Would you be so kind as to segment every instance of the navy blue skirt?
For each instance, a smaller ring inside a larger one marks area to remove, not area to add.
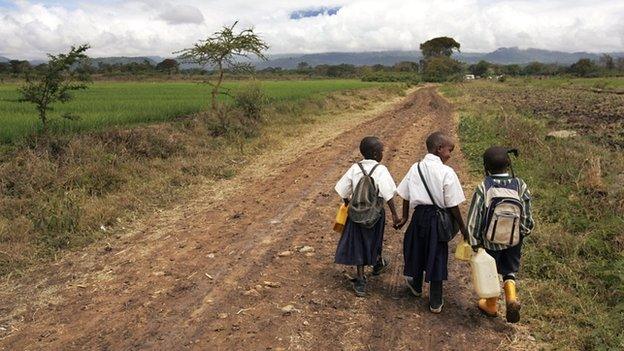
[[[410,277],[420,279],[425,272],[425,282],[447,280],[448,276],[448,242],[442,242],[438,241],[436,214],[435,216],[436,207],[432,205],[422,205],[415,208],[413,215],[404,237],[403,245],[404,257],[404,275]]]
[[[362,226],[347,219],[343,233],[338,243],[335,258],[335,263],[347,265],[375,265],[381,257],[383,242],[383,238],[385,222],[385,211],[382,209],[381,217],[377,222],[373,228],[367,228]]]

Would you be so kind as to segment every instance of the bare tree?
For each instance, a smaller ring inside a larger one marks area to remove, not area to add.
[[[267,44],[255,33],[253,28],[249,28],[236,33],[233,31],[238,21],[229,27],[226,27],[204,40],[200,41],[190,48],[184,49],[174,53],[179,54],[179,59],[185,62],[198,64],[204,67],[208,65],[217,70],[217,79],[215,83],[208,81],[206,82],[212,86],[211,97],[211,108],[214,112],[217,107],[217,95],[225,93],[220,90],[223,79],[225,69],[250,69],[249,64],[240,63],[238,60],[242,58],[247,58],[254,55],[261,59],[266,60],[263,52],[269,48]]]

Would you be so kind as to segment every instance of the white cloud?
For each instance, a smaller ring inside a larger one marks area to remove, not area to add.
[[[130,55],[156,55],[169,56],[171,52],[188,46],[236,20],[240,20],[240,27],[253,26],[271,46],[270,53],[342,51],[364,51],[398,49],[417,49],[420,43],[435,36],[448,35],[457,39],[462,45],[462,51],[490,51],[502,46],[534,47],[567,51],[624,51],[624,1],[618,0],[593,1],[589,0],[473,0],[401,1],[397,0],[375,1],[337,0],[331,1],[291,0],[244,1],[240,0],[219,1],[215,0],[133,0],[129,1],[77,0],[68,5],[42,0],[13,0],[13,6],[0,7],[0,56],[41,59],[46,53],[66,50],[70,45],[88,42],[94,47],[90,52],[91,56]],[[336,14],[290,19],[291,12],[316,8],[341,8]]]
[[[159,18],[165,21],[170,24],[199,24],[204,22],[204,18],[201,12],[197,7],[186,5],[177,5],[162,11]]]

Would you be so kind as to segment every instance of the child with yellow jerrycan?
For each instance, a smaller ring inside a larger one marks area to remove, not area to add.
[[[517,154],[517,150],[494,146],[486,150],[483,159],[486,176],[484,180],[475,190],[468,215],[468,226],[470,245],[478,251],[472,260],[473,266],[473,278],[479,295],[478,308],[487,315],[494,317],[498,315],[498,291],[500,287],[498,281],[498,274],[503,275],[507,321],[511,323],[519,322],[521,305],[517,298],[516,283],[516,275],[520,267],[522,240],[530,234],[534,224],[531,214],[531,195],[525,182],[514,174],[509,153]],[[495,281],[497,286],[489,285]],[[496,279],[489,278],[494,274]]]

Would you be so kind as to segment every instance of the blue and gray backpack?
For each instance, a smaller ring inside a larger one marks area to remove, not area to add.
[[[486,211],[486,215],[484,223],[484,235],[485,239],[492,243],[511,247],[517,245],[520,241],[521,237],[520,230],[520,223],[523,216],[523,207],[520,195],[520,183],[518,179],[514,177],[509,183],[505,185],[495,182],[493,178],[489,176],[484,180],[484,191]]]

